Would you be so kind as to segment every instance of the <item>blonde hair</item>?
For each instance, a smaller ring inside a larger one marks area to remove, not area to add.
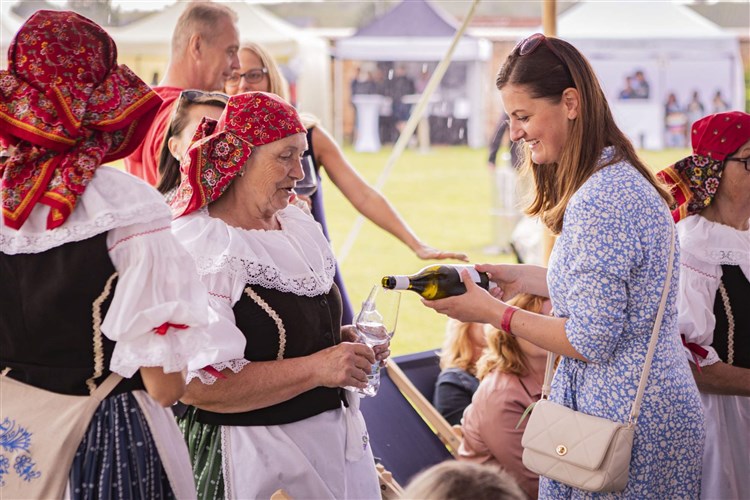
[[[544,223],[556,234],[561,232],[566,207],[574,193],[600,168],[599,162],[603,149],[607,146],[614,146],[614,156],[608,164],[626,161],[634,167],[651,183],[668,205],[672,205],[673,199],[669,190],[638,157],[632,144],[617,126],[595,73],[583,55],[569,43],[559,39],[546,37],[533,52],[521,56],[518,48],[512,51],[499,71],[496,82],[497,88],[501,90],[507,85],[521,86],[535,99],[545,99],[555,104],[560,104],[564,90],[571,88],[577,89],[579,96],[579,116],[569,124],[569,135],[557,164],[540,165],[533,162],[529,153],[528,144],[524,146],[523,172],[532,172],[536,188],[535,197],[526,211],[529,215],[539,215]]]
[[[288,102],[290,102],[290,94],[289,85],[272,55],[262,45],[252,42],[242,43],[239,51],[249,51],[255,54],[260,60],[263,67],[267,69],[267,75],[269,79],[269,92],[278,95]],[[310,129],[316,126],[320,123],[318,118],[308,113],[299,113],[302,124],[306,129]]]
[[[446,325],[446,334],[443,346],[440,355],[440,368],[443,370],[449,368],[459,368],[473,375],[476,373],[476,364],[473,362],[475,347],[470,335],[470,330],[472,323],[466,323],[450,318]]]
[[[520,346],[516,337],[500,329],[489,327],[489,332],[487,336],[487,347],[477,363],[477,378],[482,379],[494,370],[519,376],[524,376],[528,373],[527,359]],[[509,301],[508,304],[532,312],[538,313],[542,311],[545,299],[541,297],[529,294],[519,294]]]
[[[433,466],[417,475],[409,484],[401,498],[408,499],[454,500],[465,498],[475,500],[525,500],[526,496],[511,475],[497,467],[462,461],[447,461]]]
[[[246,42],[241,45],[240,52],[247,51],[254,53],[260,60],[263,67],[267,70],[267,74],[269,81],[269,92],[278,95],[288,102],[290,98],[289,86],[278,65],[270,53],[262,45],[252,42]]]

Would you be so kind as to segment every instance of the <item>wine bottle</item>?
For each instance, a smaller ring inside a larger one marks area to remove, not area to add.
[[[403,275],[383,276],[381,283],[384,288],[399,290],[411,290],[430,300],[439,299],[451,296],[460,295],[466,292],[466,288],[461,279],[461,271],[465,269],[469,271],[473,281],[486,290],[490,290],[498,285],[489,280],[487,273],[477,271],[473,265],[443,265],[429,265],[417,273],[409,276]]]

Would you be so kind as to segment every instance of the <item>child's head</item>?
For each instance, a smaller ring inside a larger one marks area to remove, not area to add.
[[[523,376],[527,373],[528,365],[526,350],[534,348],[528,342],[522,346],[517,337],[486,324],[487,347],[483,355],[477,363],[477,376],[480,380],[493,370],[497,369],[503,372]],[[509,301],[508,304],[534,313],[549,314],[551,309],[551,304],[548,299],[529,294],[519,294]]]
[[[453,500],[463,499],[482,500],[522,500],[526,498],[524,494],[513,478],[507,473],[496,467],[460,461],[447,461],[431,467],[418,475],[411,481],[405,490],[402,498],[406,499]]]

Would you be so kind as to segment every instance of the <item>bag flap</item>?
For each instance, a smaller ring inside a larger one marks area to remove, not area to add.
[[[547,400],[540,400],[536,404],[531,414],[522,438],[522,447],[570,464],[590,470],[595,470],[599,468],[618,430],[627,425],[575,411]]]

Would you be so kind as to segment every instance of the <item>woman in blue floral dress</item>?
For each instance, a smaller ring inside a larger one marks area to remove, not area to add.
[[[424,304],[461,321],[486,322],[563,356],[552,385],[551,400],[575,410],[623,423],[627,422],[641,374],[666,275],[671,241],[676,237],[669,209],[672,197],[637,156],[632,145],[616,125],[594,72],[584,57],[569,43],[537,34],[520,42],[502,66],[496,81],[510,119],[511,139],[525,143],[526,170],[532,172],[536,188],[535,198],[528,209],[558,235],[548,268],[525,265],[478,265],[477,270],[488,272],[499,287],[489,294],[464,276],[468,293]],[[700,491],[701,459],[704,441],[704,420],[699,395],[682,351],[677,329],[676,299],[678,278],[674,273],[635,435],[628,483],[624,491],[613,493],[590,493],[544,477],[540,481],[539,498],[698,498]],[[502,302],[521,292],[551,297],[555,316],[544,316],[513,308]]]

